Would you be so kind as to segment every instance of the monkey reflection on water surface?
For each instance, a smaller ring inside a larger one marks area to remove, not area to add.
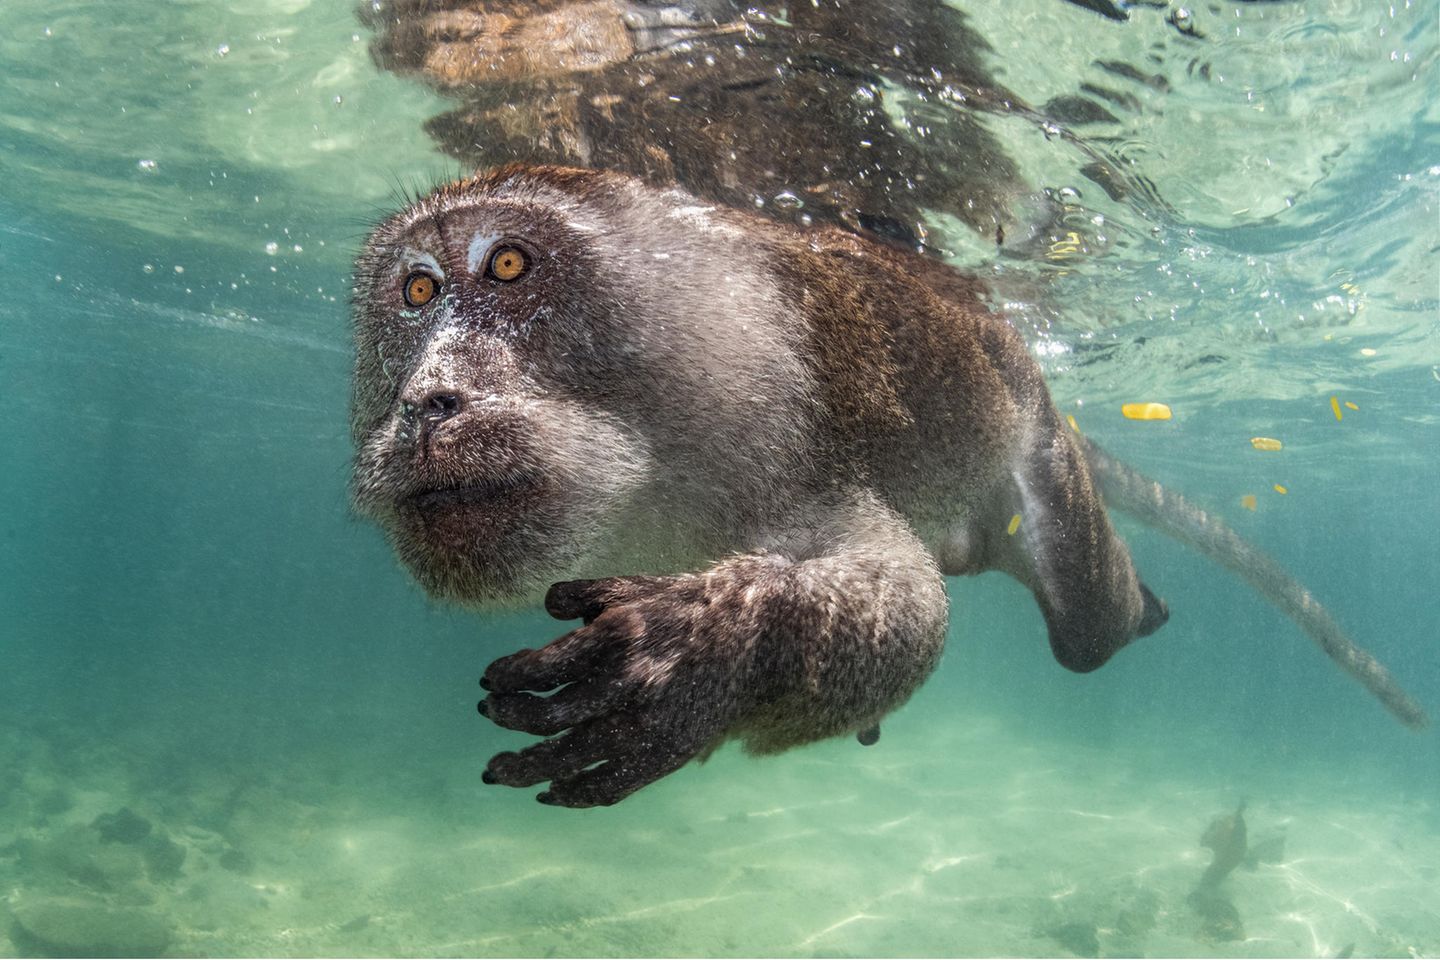
[[[611,804],[734,738],[762,755],[845,733],[873,743],[882,717],[902,704],[937,665],[948,619],[943,577],[1002,569],[1030,587],[1044,615],[1054,656],[1068,669],[1088,672],[1167,621],[1167,606],[1140,580],[1100,498],[1190,543],[1250,581],[1410,726],[1425,716],[1373,658],[1352,644],[1302,586],[1215,520],[1115,461],[1072,431],[1057,411],[1021,336],[983,304],[980,282],[943,264],[828,227],[805,231],[612,173],[514,165],[440,188],[377,227],[356,263],[355,502],[385,530],[403,562],[431,595],[473,605],[538,600],[557,618],[584,623],[546,646],[502,657],[484,670],[481,712],[501,726],[549,738],[490,760],[484,781],[519,787],[548,783],[541,802],[574,807]]]

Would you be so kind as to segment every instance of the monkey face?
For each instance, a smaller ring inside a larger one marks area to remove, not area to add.
[[[357,448],[352,492],[358,510],[384,527],[403,562],[431,594],[466,603],[524,597],[574,570],[620,519],[649,470],[647,441],[596,398],[587,384],[611,380],[624,352],[606,348],[602,320],[617,310],[597,277],[589,244],[579,228],[552,206],[515,198],[481,196],[454,189],[440,191],[380,226],[356,263],[356,360],[352,428]]]
[[[551,581],[622,569],[644,572],[661,552],[664,566],[724,553],[786,506],[773,491],[793,488],[812,468],[814,381],[799,349],[807,333],[775,278],[776,249],[762,221],[715,212],[680,191],[653,191],[631,178],[596,171],[515,165],[442,187],[376,228],[356,262],[356,348],[352,428],[357,449],[352,493],[358,510],[384,527],[409,570],[436,596],[468,602],[534,598]]]

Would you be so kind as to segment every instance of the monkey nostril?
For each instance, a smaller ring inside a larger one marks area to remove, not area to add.
[[[422,417],[436,421],[447,419],[455,415],[460,411],[461,405],[460,397],[456,394],[447,392],[433,392],[425,397],[420,404],[420,413]]]

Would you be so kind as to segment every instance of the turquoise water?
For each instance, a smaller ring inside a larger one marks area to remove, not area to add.
[[[121,4],[10,2],[0,6],[0,259],[11,291],[0,303],[0,651],[0,954],[52,953],[60,930],[80,949],[162,949],[174,955],[1337,955],[1440,955],[1440,740],[1399,726],[1255,594],[1180,546],[1121,519],[1142,571],[1172,607],[1171,623],[1094,675],[1071,676],[1052,662],[1033,600],[998,574],[952,583],[952,629],[942,667],[868,750],[843,740],[757,761],[728,748],[607,810],[559,811],[478,780],[487,757],[527,741],[476,716],[479,671],[494,657],[557,634],[538,613],[470,614],[427,602],[374,530],[348,513],[349,261],[368,227],[404,190],[461,172],[420,129],[448,103],[416,81],[378,71],[350,4],[311,2]],[[1429,710],[1438,714],[1440,374],[1440,4],[1216,4],[1192,12],[1204,39],[1183,38],[1151,7],[1118,24],[1057,0],[964,5],[1004,83],[1033,104],[1110,76],[1094,64],[1119,59],[1168,76],[1094,143],[1155,189],[1117,202],[1078,175],[1082,150],[1011,119],[991,121],[1034,191],[1075,198],[1041,256],[1004,258],[955,231],[953,257],[985,272],[1046,367],[1058,405],[1110,450],[1221,515],[1292,570]],[[1210,859],[1200,834],[1244,799],[1252,841],[1284,833],[1284,855],[1223,881],[1242,927],[1223,936],[1188,897]],[[105,840],[125,808],[150,825],[143,841]],[[1126,421],[1121,403],[1165,401],[1172,421]],[[1254,450],[1254,436],[1281,438],[1283,451]]]

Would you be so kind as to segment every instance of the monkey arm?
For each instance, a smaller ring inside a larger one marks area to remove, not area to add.
[[[522,787],[550,781],[541,802],[576,807],[612,804],[732,738],[740,738],[751,752],[768,753],[839,734],[868,731],[909,696],[933,669],[943,644],[947,613],[943,582],[931,558],[898,514],[861,492],[834,506],[817,509],[787,535],[760,552],[728,558],[703,573],[661,577],[627,577],[556,584],[545,599],[548,612],[560,619],[584,618],[585,625],[538,650],[525,650],[492,663],[481,682],[491,692],[480,711],[504,727],[552,737],[517,753],[500,753],[489,762],[485,782]],[[561,688],[545,698],[531,693]]]

